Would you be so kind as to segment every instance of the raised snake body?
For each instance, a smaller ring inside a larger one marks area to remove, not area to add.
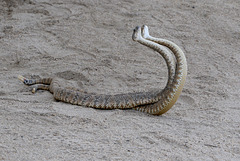
[[[176,69],[174,78],[172,82],[171,84],[170,82],[169,88],[165,88],[165,92],[162,95],[162,99],[159,101],[155,103],[143,106],[139,106],[134,109],[144,112],[145,112],[156,115],[160,115],[166,112],[174,105],[181,93],[186,80],[187,72],[187,65],[186,58],[182,50],[174,43],[168,40],[151,37],[149,34],[148,28],[145,24],[142,27],[142,33],[137,35],[135,39],[140,43],[145,44],[147,39],[153,42],[152,44],[147,47],[153,48],[156,47],[154,43],[160,44],[169,48],[173,53],[176,59]],[[136,32],[140,32],[139,26],[135,28]]]
[[[168,82],[165,88],[161,91],[155,91],[132,93],[112,95],[107,95],[91,93],[87,93],[79,89],[71,88],[63,88],[59,82],[59,78],[54,78],[32,79],[28,79],[22,76],[17,76],[24,84],[29,85],[33,85],[33,93],[39,89],[48,90],[53,94],[55,99],[58,100],[69,103],[79,105],[103,109],[125,109],[130,108],[151,114],[158,115],[162,114],[169,110],[174,104],[178,98],[182,90],[186,78],[187,72],[187,68],[186,59],[184,54],[180,48],[175,44],[167,40],[155,38],[150,36],[148,32],[148,27],[144,25],[142,28],[138,27],[135,28],[132,36],[133,40],[138,42],[156,51],[161,55],[162,55],[166,62],[167,63],[169,76],[168,77]],[[166,47],[170,49],[173,53],[176,58],[176,64],[173,57],[173,56],[166,48]]]

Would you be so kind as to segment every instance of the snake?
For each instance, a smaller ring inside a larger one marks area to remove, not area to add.
[[[43,90],[47,90],[51,92],[56,100],[57,100],[76,105],[91,107],[101,109],[133,109],[155,115],[160,115],[164,113],[170,109],[174,104],[180,95],[184,85],[187,73],[187,65],[185,56],[181,49],[177,45],[170,41],[163,39],[155,38],[150,36],[146,24],[141,27],[137,26],[133,32],[132,39],[147,47],[148,47],[159,53],[165,60],[168,68],[168,81],[164,89],[160,91],[158,90],[153,90],[146,92],[139,92],[119,94],[111,95],[105,94],[89,93],[82,90],[73,87],[65,88],[61,87],[61,83],[57,77],[50,78],[28,79],[19,74],[18,78],[26,85],[31,85],[33,94],[39,89]],[[169,50],[173,52],[171,54]],[[174,57],[175,55],[176,63]]]
[[[141,29],[137,26],[135,29],[135,34],[133,34],[134,38],[133,37],[134,40],[151,48],[155,48],[157,47],[155,43],[165,46],[171,50],[174,55],[176,59],[176,66],[175,75],[172,83],[171,83],[169,88],[165,88],[165,92],[163,93],[162,94],[162,99],[158,102],[143,106],[143,104],[133,109],[155,115],[160,115],[168,111],[175,103],[179,97],[183,89],[186,80],[187,74],[187,63],[185,55],[179,46],[178,46],[174,43],[170,41],[165,39],[157,38],[150,36],[148,26],[144,25],[143,25]],[[153,41],[149,45],[147,40]],[[142,32],[141,34],[138,32]]]

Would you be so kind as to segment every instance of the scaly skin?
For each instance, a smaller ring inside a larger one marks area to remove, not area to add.
[[[175,75],[172,84],[170,84],[170,88],[166,89],[163,93],[163,99],[155,103],[149,105],[141,106],[141,105],[135,108],[137,110],[151,114],[156,115],[160,115],[166,112],[174,105],[181,93],[186,80],[187,72],[187,64],[185,56],[181,49],[174,43],[170,41],[163,39],[155,38],[150,36],[148,31],[148,27],[144,25],[141,30],[140,27],[136,27],[135,32],[133,36],[134,41],[136,41],[151,48],[158,48],[157,44],[159,44],[163,45],[167,47],[172,51],[175,56],[177,61]],[[153,42],[149,44],[149,41]]]
[[[169,108],[169,104],[173,105],[171,101],[177,99],[176,97],[171,98],[168,94],[173,95],[175,90],[171,88],[177,86],[176,83],[180,80],[176,78],[177,72],[174,73],[175,67],[175,63],[174,62],[173,57],[166,48],[156,43],[152,42],[151,38],[148,40],[142,38],[140,28],[135,28],[133,35],[133,40],[137,41],[148,47],[149,47],[158,52],[163,56],[167,64],[169,73],[169,77],[168,82],[165,88],[161,92],[157,91],[143,92],[122,94],[112,95],[104,95],[92,93],[86,93],[79,89],[71,88],[62,88],[60,82],[59,84],[58,78],[47,78],[35,80],[28,79],[21,76],[17,77],[26,85],[31,85],[35,84],[33,87],[33,93],[39,89],[48,90],[53,94],[55,99],[65,102],[73,104],[80,105],[97,108],[105,109],[109,109],[120,108],[120,109],[133,108],[137,110],[146,112],[152,114],[161,114],[162,111],[166,110],[166,108],[159,108],[162,110],[157,112],[155,106],[164,102],[169,101],[167,108]],[[143,36],[145,36],[144,33],[143,31]],[[180,67],[175,68],[180,69]],[[176,96],[178,93],[175,93]]]

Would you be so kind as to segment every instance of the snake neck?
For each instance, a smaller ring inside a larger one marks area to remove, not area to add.
[[[138,40],[139,43],[152,49],[160,54],[164,59],[167,65],[168,71],[168,81],[165,87],[161,93],[159,93],[159,97],[158,100],[162,99],[162,97],[168,94],[172,89],[172,85],[174,81],[175,77],[175,73],[176,65],[172,55],[166,48],[161,45],[152,42],[152,41],[141,38],[142,39]]]
[[[174,78],[172,84],[170,84],[170,88],[177,90],[179,85],[181,84],[181,81],[185,81],[184,78],[185,76],[186,78],[187,70],[187,65],[186,58],[182,50],[174,43],[168,40],[157,38],[153,37],[149,35],[146,39],[165,46],[169,48],[173,53],[176,59],[176,69]]]
[[[137,41],[142,44],[156,51],[161,54],[166,61],[169,70],[169,67],[172,62],[170,62],[166,59],[164,54],[160,48],[160,44],[161,45],[168,47],[173,53],[176,59],[176,68],[174,76],[171,82],[169,82],[165,89],[163,91],[160,96],[162,99],[159,101],[153,104],[137,108],[136,109],[140,111],[146,112],[152,114],[159,115],[164,113],[170,109],[175,103],[178,98],[179,97],[184,85],[187,73],[187,64],[185,56],[181,49],[175,44],[170,41],[151,37],[147,39],[143,38],[140,37]]]

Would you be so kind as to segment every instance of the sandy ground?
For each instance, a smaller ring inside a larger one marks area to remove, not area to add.
[[[0,0],[0,130],[0,160],[147,160],[240,160],[240,67],[240,1],[232,0],[225,1],[213,0],[209,1],[185,0],[125,0],[121,1],[115,0],[87,0],[83,1],[75,0],[42,0],[18,1]],[[135,26],[144,24],[148,25],[153,36],[168,39],[178,44],[186,54],[188,65],[188,77],[182,94],[172,109],[162,116],[153,116],[133,110],[99,110],[57,102],[48,91],[40,91],[35,94],[30,93],[30,88],[21,83],[16,77],[20,74],[32,78],[55,76],[71,81],[73,85],[90,92],[105,93],[122,93],[138,91],[147,91],[151,88],[164,88],[167,77],[167,70],[165,62],[158,54],[131,40],[132,30]]]

